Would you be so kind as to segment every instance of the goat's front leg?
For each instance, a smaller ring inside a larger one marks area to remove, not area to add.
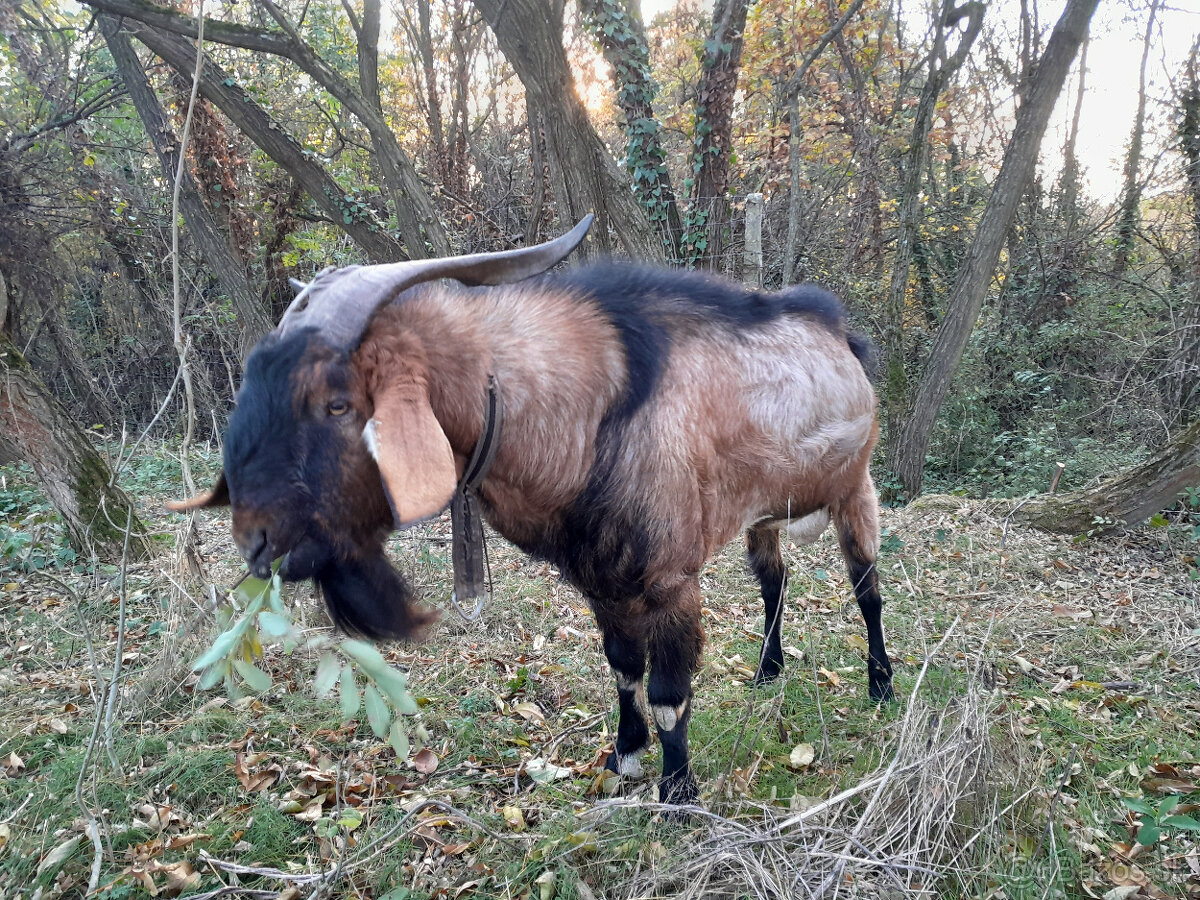
[[[646,701],[644,682],[646,658],[646,645],[644,637],[629,635],[629,622],[604,621],[615,617],[599,617],[602,632],[605,653],[614,675],[618,693],[619,715],[615,751],[606,761],[606,768],[622,775],[638,777],[642,774],[640,758],[649,746],[649,731],[643,711]]]
[[[700,613],[701,603],[699,585],[693,578],[673,587],[648,591],[647,598],[648,645],[650,668],[648,699],[662,747],[662,775],[659,792],[660,802],[680,804],[694,803],[698,798],[698,790],[690,769],[688,753],[688,725],[690,720],[692,699],[691,678],[698,665],[704,639]]]

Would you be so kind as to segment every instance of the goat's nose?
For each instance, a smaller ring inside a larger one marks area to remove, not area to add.
[[[240,544],[241,553],[252,573],[256,577],[265,579],[270,576],[271,555],[269,551],[267,534],[265,529],[257,528],[248,533]]]

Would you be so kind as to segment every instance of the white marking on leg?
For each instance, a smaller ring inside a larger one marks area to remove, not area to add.
[[[622,691],[633,691],[642,686],[643,680],[641,677],[630,676],[619,670],[613,669],[618,689]]]
[[[641,756],[645,753],[645,749],[641,749],[630,754],[624,755],[618,754],[617,770],[619,775],[634,778],[640,778],[643,774],[643,768],[641,762]]]
[[[686,700],[677,706],[672,706],[664,704],[654,705],[651,708],[654,720],[657,726],[664,731],[673,731],[686,712],[689,702]]]

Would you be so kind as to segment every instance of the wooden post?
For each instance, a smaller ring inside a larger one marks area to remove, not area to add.
[[[748,286],[756,289],[762,286],[763,253],[762,234],[764,211],[764,198],[762,193],[752,193],[747,196],[745,206],[745,242],[743,260],[742,280]]]
[[[1066,468],[1065,463],[1057,462],[1054,474],[1053,474],[1049,488],[1049,493],[1053,495],[1056,493],[1060,478]]]

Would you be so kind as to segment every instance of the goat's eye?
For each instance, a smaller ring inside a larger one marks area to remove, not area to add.
[[[349,411],[350,407],[346,401],[342,400],[334,400],[329,403],[327,408],[330,415],[335,416],[340,416]]]

